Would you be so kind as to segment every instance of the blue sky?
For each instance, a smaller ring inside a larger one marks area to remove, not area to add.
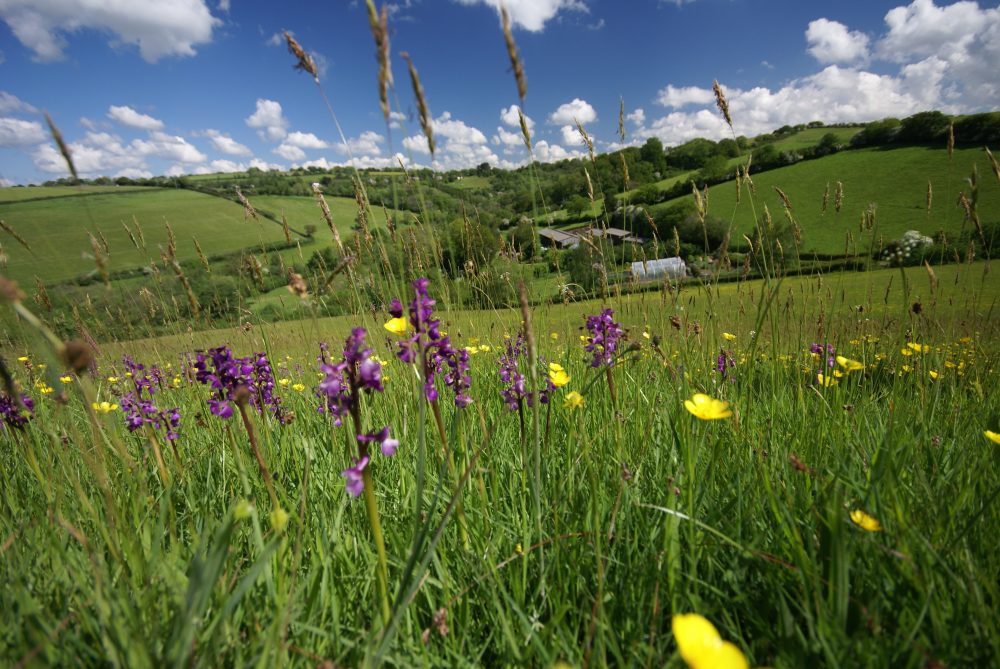
[[[40,111],[48,110],[71,146],[78,169],[86,176],[144,176],[316,164],[389,165],[397,161],[446,169],[489,163],[512,168],[527,160],[517,124],[517,93],[500,30],[496,0],[401,0],[389,3],[391,50],[398,105],[388,125],[378,108],[377,66],[363,2],[258,2],[235,0],[0,0],[0,184],[27,183],[65,176],[65,166],[49,140]],[[957,113],[1000,108],[1000,9],[995,3],[931,0],[818,3],[776,0],[506,0],[529,82],[524,111],[531,121],[536,159],[548,161],[579,155],[584,148],[572,120],[582,121],[601,151],[617,147],[619,98],[625,99],[627,145],[657,135],[668,147],[696,136],[719,138],[730,135],[709,93],[714,79],[728,92],[736,133],[752,136],[790,123],[863,121],[933,109]],[[419,70],[434,121],[438,150],[433,163],[421,138],[402,51],[408,51]],[[290,30],[321,66],[323,85],[345,134],[340,137],[310,76],[292,70],[293,60],[277,36]]]

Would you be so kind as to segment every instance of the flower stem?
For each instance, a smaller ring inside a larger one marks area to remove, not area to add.
[[[237,406],[249,438],[250,444],[273,505],[276,509],[280,506],[279,501],[275,492],[270,474],[259,448],[255,430],[246,409],[246,402],[238,402]]]
[[[391,611],[388,598],[388,586],[387,559],[383,535],[371,471],[369,468],[365,468],[362,473],[364,486],[363,493],[369,522],[377,552],[378,564],[376,575],[383,620],[384,624],[388,625],[391,619]]]

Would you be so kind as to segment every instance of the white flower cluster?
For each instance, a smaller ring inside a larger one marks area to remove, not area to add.
[[[912,253],[922,247],[933,244],[933,239],[920,233],[918,230],[909,230],[898,240],[890,245],[883,253],[883,259],[897,263],[902,263],[911,257]]]

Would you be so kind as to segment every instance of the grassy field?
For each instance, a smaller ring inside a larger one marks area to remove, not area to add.
[[[848,144],[851,138],[863,129],[863,126],[851,126],[849,127],[839,127],[807,128],[785,138],[779,139],[772,143],[779,151],[797,151],[818,145],[823,136],[830,133],[834,134],[842,144]]]
[[[96,186],[82,185],[80,186],[18,187],[0,188],[0,204],[30,200],[80,196],[106,193],[123,194],[131,194],[154,190],[158,188],[135,186]]]
[[[742,204],[737,207],[735,186],[731,181],[709,188],[708,201],[709,213],[733,224],[735,235],[752,235],[754,228],[754,211],[760,217],[766,204],[775,222],[783,220],[782,203],[774,187],[782,188],[792,204],[791,212],[802,230],[802,251],[834,254],[857,250],[864,255],[874,242],[876,248],[913,228],[930,237],[943,230],[953,242],[967,227],[962,210],[956,206],[959,191],[968,190],[966,179],[977,164],[980,175],[979,210],[984,222],[994,221],[1000,208],[1000,185],[991,175],[987,158],[981,149],[959,149],[950,160],[946,150],[913,147],[890,150],[869,149],[845,152],[754,175],[753,179],[759,198],[754,208],[748,206],[748,193],[744,191]],[[871,205],[876,207],[876,227],[870,231],[859,231],[862,213]],[[833,208],[837,180],[843,183],[844,199],[840,213]],[[928,182],[932,184],[933,196],[930,212],[926,207]],[[822,211],[823,195],[830,184],[828,210]]]
[[[284,239],[281,227],[270,221],[244,221],[243,207],[226,200],[185,190],[152,190],[138,194],[108,193],[0,205],[0,218],[25,238],[31,248],[31,254],[4,234],[5,247],[9,256],[7,271],[10,278],[30,284],[35,276],[46,282],[66,279],[94,271],[95,263],[88,233],[103,233],[109,248],[108,265],[110,270],[142,266],[159,257],[159,247],[167,245],[168,235],[165,223],[169,221],[177,240],[177,256],[182,259],[196,258],[195,238],[207,253],[220,253]],[[122,223],[135,230],[134,220],[139,222],[145,239],[146,253],[132,244]]]
[[[308,224],[316,225],[319,230],[326,230],[327,226],[316,200],[310,197],[282,196],[263,195],[254,197],[250,200],[254,205],[280,216],[283,212],[291,226],[301,230]],[[350,234],[357,218],[358,207],[354,199],[338,197],[327,197],[326,199],[335,223],[343,236]],[[385,211],[380,207],[373,206],[369,224],[374,228],[385,226]],[[397,218],[402,217],[406,220],[412,220],[412,214],[388,209],[389,214]]]
[[[425,400],[423,368],[397,360],[398,339],[383,328],[387,313],[177,335],[104,347],[93,375],[66,373],[39,338],[17,351],[16,379],[35,401],[32,421],[0,430],[0,481],[3,596],[0,662],[28,666],[115,663],[134,667],[176,665],[399,666],[682,666],[670,616],[698,611],[755,666],[993,666],[1000,658],[1000,629],[993,613],[1000,567],[992,536],[999,521],[1000,457],[984,431],[1000,429],[996,303],[999,290],[987,263],[958,266],[748,282],[531,308],[526,323],[543,359],[500,357],[521,329],[521,311],[459,312],[431,285],[441,329],[468,355],[472,405],[459,410],[441,372],[436,403]],[[183,362],[182,352],[227,344],[239,355],[267,351],[271,375],[247,378],[257,403],[272,384],[281,406],[221,419],[206,402],[212,393]],[[339,428],[317,410],[320,341],[330,342],[328,358],[338,359],[348,328],[363,324],[382,369],[383,392],[349,391],[360,409]],[[584,320],[607,306],[626,328],[610,367],[592,366]],[[351,437],[384,427],[400,444],[391,458],[373,447],[356,499],[345,489],[364,443]],[[512,359],[528,390],[552,378],[549,404],[502,399]],[[726,403],[709,412],[685,407],[697,392]],[[145,369],[122,367],[121,353],[133,354]],[[147,401],[140,414],[128,402]]]
[[[196,239],[207,254],[224,253],[285,240],[281,226],[269,220],[245,221],[242,207],[227,200],[186,190],[164,189],[86,187],[82,197],[76,188],[51,187],[5,190],[34,193],[32,201],[0,200],[0,217],[29,243],[34,256],[3,232],[4,247],[8,256],[7,276],[24,283],[31,283],[36,275],[45,282],[64,280],[96,270],[88,233],[102,232],[109,243],[109,270],[139,267],[159,257],[159,247],[167,244],[168,235],[164,222],[169,222],[177,239],[177,255],[182,260],[195,258],[197,253],[192,238]],[[291,227],[301,232],[311,223],[325,237],[326,224],[314,199],[303,197],[260,196],[252,199],[252,203],[277,215],[285,214]],[[357,206],[353,199],[332,197],[327,201],[339,229],[344,236],[350,234],[357,214]],[[149,257],[132,244],[122,222],[134,230],[133,220],[139,220]],[[384,227],[384,211],[373,207],[371,220],[373,227]],[[396,212],[397,216],[406,217],[406,212]]]

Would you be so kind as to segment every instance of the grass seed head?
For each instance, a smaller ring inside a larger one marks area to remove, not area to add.
[[[415,98],[417,103],[419,118],[424,134],[428,142],[428,146],[433,160],[435,150],[435,145],[433,133],[432,120],[418,73],[408,53],[402,51],[400,55],[407,63]]]
[[[388,97],[388,88],[394,84],[391,70],[390,55],[389,33],[387,25],[388,21],[388,5],[383,5],[380,13],[376,8],[373,0],[367,0],[366,5],[370,28],[376,47],[376,56],[379,66],[378,80],[380,104],[384,117],[388,121],[390,113]]]
[[[714,79],[713,84],[713,92],[715,96],[717,107],[732,130],[733,124],[730,112],[729,105],[724,92],[721,87],[718,81]]]
[[[303,50],[299,44],[288,31],[284,31],[284,36],[289,50],[295,57],[297,61],[294,69],[301,70],[311,74],[316,82],[319,83],[319,76],[317,68],[313,58]]]
[[[56,144],[73,178],[74,184],[79,182],[78,174],[69,149],[62,136],[61,133],[54,123],[47,111],[44,115],[52,137]]]
[[[519,97],[523,106],[527,90],[526,79],[523,65],[520,59],[517,47],[513,36],[510,22],[510,18],[505,6],[501,5],[501,16],[503,33],[507,50],[511,63],[511,67],[514,74],[518,90]]]

